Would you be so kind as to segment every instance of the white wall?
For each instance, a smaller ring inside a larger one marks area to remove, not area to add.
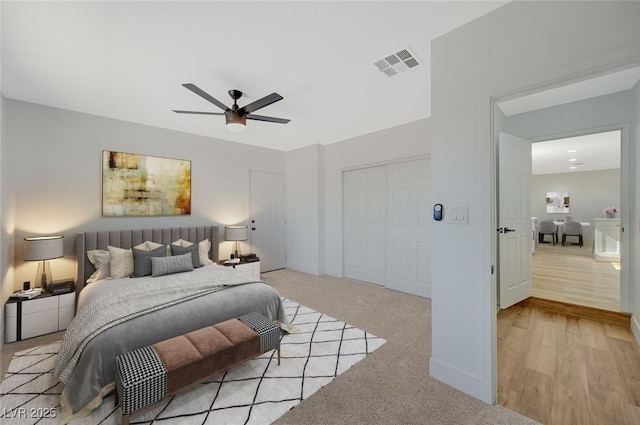
[[[5,249],[14,250],[15,278],[5,280],[3,293],[20,287],[21,282],[34,279],[37,264],[22,261],[22,239],[27,236],[46,234],[62,234],[64,238],[64,258],[50,262],[54,279],[75,277],[74,239],[78,231],[114,229],[187,226],[213,223],[218,225],[247,223],[249,216],[249,169],[285,173],[285,156],[283,152],[173,131],[7,99],[5,105],[3,151],[2,188],[13,187],[15,191],[15,200],[3,206],[3,221],[7,222],[6,211],[15,210],[15,233]],[[101,217],[101,150],[111,150],[190,160],[192,168],[192,211],[190,216],[170,217]],[[232,246],[231,242],[222,242],[220,248],[220,258],[227,258]],[[7,200],[9,195],[5,193],[2,200]],[[13,233],[9,222],[8,232]],[[9,175],[12,181],[4,180]]]
[[[447,206],[469,206],[469,226],[453,226],[444,221],[434,226],[434,247],[432,261],[432,356],[430,362],[431,375],[487,402],[495,401],[496,351],[495,324],[496,312],[495,279],[491,272],[496,257],[494,172],[495,164],[491,123],[491,97],[538,86],[546,82],[583,74],[585,70],[593,70],[640,58],[640,2],[512,2],[432,42],[432,116],[434,131],[432,135],[433,198]]]
[[[325,178],[324,182],[325,206],[324,210],[326,230],[325,234],[326,264],[324,273],[335,276],[343,276],[342,211],[342,174],[343,170],[390,162],[396,160],[428,155],[430,151],[431,142],[429,136],[431,129],[430,120],[422,120],[332,144],[326,146],[324,158],[325,166]]]
[[[346,140],[325,146],[311,146],[286,153],[287,209],[287,267],[313,274],[327,274],[335,276],[343,276],[342,227],[342,170],[390,162],[397,160],[427,155],[430,151],[428,138],[429,128],[429,120],[421,120],[415,122]]]
[[[631,205],[634,206],[629,228],[631,253],[630,258],[632,263],[636,265],[640,265],[640,189],[636,189],[635,198],[631,200]],[[640,266],[635,266],[630,274],[632,283],[630,290],[630,311],[632,315],[632,330],[637,340],[640,344]],[[635,182],[640,182],[640,142],[640,83],[637,83],[633,89],[634,107],[633,109],[635,113],[632,131],[634,133],[636,142],[630,155],[635,161],[636,166],[635,171]]]
[[[602,209],[606,206],[613,206],[620,207],[620,169],[602,170],[571,173],[566,173],[535,175],[532,178],[531,195],[532,215],[540,220],[555,219],[564,219],[566,215],[571,215],[573,221],[589,222],[593,225],[593,218],[605,218]],[[545,198],[548,191],[557,192],[569,192],[570,198],[570,214],[546,214]],[[591,227],[583,229],[584,240],[593,240],[593,229]]]
[[[286,264],[287,268],[293,269],[316,275],[321,274],[323,269],[324,246],[323,227],[324,218],[321,186],[324,180],[323,160],[324,154],[324,146],[318,145],[314,145],[286,152],[286,175],[287,257]]]

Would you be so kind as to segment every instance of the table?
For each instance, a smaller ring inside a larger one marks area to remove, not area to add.
[[[219,264],[229,267],[232,267],[247,278],[252,279],[256,281],[260,281],[260,261],[252,261],[250,262],[242,261],[236,264],[226,264],[225,261],[227,260],[219,261]]]
[[[20,300],[10,299],[5,305],[5,343],[13,342],[66,329],[73,318],[75,313],[75,292],[56,295],[44,291],[40,296],[26,300]]]
[[[567,222],[563,221],[555,220],[553,221],[558,227],[558,238],[561,239],[563,225]],[[592,226],[590,222],[580,222],[583,228],[583,235],[584,233],[584,229]]]

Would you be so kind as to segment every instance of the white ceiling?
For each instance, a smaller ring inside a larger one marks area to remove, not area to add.
[[[191,133],[282,150],[289,150],[316,143],[327,144],[425,118],[430,116],[430,41],[502,5],[505,1],[319,2],[202,2],[18,2],[2,1],[2,93],[9,98]],[[172,109],[220,112],[216,107],[182,87],[181,83],[193,83],[226,104],[231,104],[227,91],[236,88],[246,93],[238,104],[244,105],[275,91],[285,99],[262,109],[257,114],[292,119],[287,125],[249,121],[245,133],[233,133],[226,130],[222,116],[175,114]],[[408,46],[416,53],[422,65],[392,77],[381,74],[372,63]]]
[[[602,170],[607,169],[619,169],[621,158],[621,131],[612,131],[535,143],[532,144],[533,175]]]

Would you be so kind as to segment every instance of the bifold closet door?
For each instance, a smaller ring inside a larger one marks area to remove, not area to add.
[[[431,297],[430,275],[431,239],[431,176],[429,159],[422,159],[347,171],[343,173],[343,190],[344,273],[345,277],[385,286],[400,291],[426,297]]]
[[[426,159],[387,165],[387,197],[388,201],[387,230],[387,287],[400,291],[426,297],[431,297],[430,278],[431,234],[430,226],[432,222],[430,212],[431,199],[430,176],[430,161]]]
[[[386,173],[386,167],[380,166],[343,172],[343,193],[344,271],[345,277],[385,286],[386,284],[386,210],[387,206]]]

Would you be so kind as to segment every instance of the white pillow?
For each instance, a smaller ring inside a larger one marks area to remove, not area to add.
[[[108,247],[110,258],[110,277],[115,279],[116,278],[128,277],[134,273],[134,261],[132,249],[125,249],[109,246]]]
[[[213,264],[213,262],[209,257],[209,251],[211,247],[211,242],[209,239],[205,239],[199,243],[199,254],[200,264],[203,265],[208,265]]]
[[[213,264],[213,261],[209,258],[208,254],[211,247],[211,243],[209,239],[205,239],[199,243],[198,251],[199,253],[199,260],[201,265],[206,265]],[[179,239],[171,243],[172,245],[176,245],[181,247],[186,248],[194,244],[189,241]]]
[[[141,250],[148,251],[152,251],[164,245],[150,241],[146,241],[134,247],[135,248]]]
[[[186,248],[194,244],[192,242],[180,239],[176,240],[177,241],[172,242],[172,245],[176,245],[181,247]]]
[[[108,251],[104,250],[91,250],[87,252],[87,256],[90,262],[92,263],[96,270],[86,281],[86,283],[91,283],[97,280],[101,280],[106,279],[110,277],[110,256]]]

